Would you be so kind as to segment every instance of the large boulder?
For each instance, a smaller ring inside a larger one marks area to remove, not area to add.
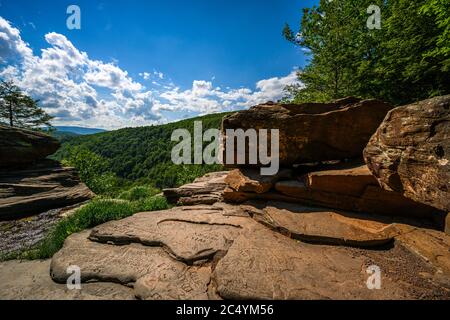
[[[57,151],[60,146],[59,141],[43,133],[28,130],[9,127],[0,125],[0,167],[13,167],[29,164],[45,158]]]
[[[11,169],[0,171],[0,220],[7,219],[15,219],[30,215],[42,213],[51,209],[61,208],[76,204],[91,199],[94,195],[85,184],[81,182],[76,172],[73,168],[64,168],[59,163],[49,160],[44,160],[26,169]]]
[[[318,103],[296,104],[279,104],[269,103],[256,106],[248,110],[241,111],[224,118],[222,128],[224,139],[224,154],[227,150],[227,129],[241,129],[245,131],[249,129],[279,129],[280,147],[279,153],[281,166],[289,166],[296,164],[353,158],[361,158],[363,149],[386,115],[388,111],[392,109],[392,105],[376,100],[361,100],[354,98],[347,98],[332,103],[324,104]],[[236,163],[228,163],[225,154],[223,160],[227,166],[232,166]],[[233,151],[237,154],[237,148],[236,143]],[[245,152],[248,160],[248,145]]]
[[[405,196],[414,200],[450,212],[450,95],[447,95],[396,108],[388,113],[383,123],[372,138],[364,151],[364,157],[369,168],[384,189],[401,193]]]

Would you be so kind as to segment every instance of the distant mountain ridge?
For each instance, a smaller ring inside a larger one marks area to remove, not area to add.
[[[108,131],[107,130],[95,128],[90,128],[74,126],[54,126],[55,129],[59,132],[63,132],[72,133],[78,135],[87,135],[99,133],[104,132]]]

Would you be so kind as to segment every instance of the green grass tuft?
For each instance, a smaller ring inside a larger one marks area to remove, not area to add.
[[[88,229],[113,220],[119,220],[130,216],[136,213],[141,212],[155,211],[168,209],[169,206],[165,198],[161,196],[152,196],[154,197],[141,198],[137,201],[133,201],[112,199],[95,199],[83,207],[78,210],[72,215],[61,220],[56,225],[43,241],[42,241],[34,248],[18,253],[13,253],[0,256],[0,260],[23,259],[34,260],[51,258],[55,253],[61,249],[66,238],[72,234]]]

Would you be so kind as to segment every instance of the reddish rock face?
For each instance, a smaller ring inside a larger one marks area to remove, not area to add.
[[[234,170],[228,173],[225,179],[225,183],[231,188],[236,191],[241,192],[246,192],[265,193],[272,189],[277,181],[283,178],[290,178],[292,172],[288,169],[283,169],[276,174],[271,176],[261,176],[258,170],[252,169],[247,169],[243,168]]]
[[[64,168],[57,163],[50,160],[46,160],[26,169],[0,171],[0,220],[7,219],[17,219],[23,217],[41,213],[49,210],[68,206],[83,202],[92,198],[94,195],[85,184],[81,182],[76,172],[73,168]]]
[[[224,118],[222,128],[226,140],[226,129],[241,129],[245,131],[249,129],[279,129],[280,142],[280,165],[288,167],[294,164],[353,158],[360,158],[363,150],[370,138],[376,130],[392,106],[377,100],[368,100],[362,101],[355,98],[346,98],[333,103],[325,104],[310,103],[297,105],[293,104],[265,104],[256,106],[250,109],[239,112]],[[249,159],[248,154],[248,145],[246,151],[246,159]],[[230,167],[234,164],[225,163]],[[237,147],[235,147],[235,154],[237,154]],[[225,152],[227,147],[225,142]],[[223,158],[226,161],[225,154]]]
[[[364,157],[369,168],[384,189],[401,193],[405,196],[414,200],[450,212],[450,95],[447,95],[396,108],[390,112],[368,144],[364,152]]]
[[[0,125],[0,167],[4,167],[19,166],[32,163],[45,158],[57,151],[60,146],[59,141],[45,134],[38,132],[4,126]]]
[[[163,189],[164,195],[170,203],[181,205],[213,204],[222,200],[222,194],[227,185],[224,180],[228,173],[229,172],[216,172],[207,174],[203,177],[196,179],[193,183],[182,186],[178,188]]]
[[[225,200],[234,203],[242,203],[249,200],[257,199],[269,201],[281,201],[295,203],[301,203],[357,212],[369,213],[385,215],[424,218],[433,222],[443,229],[444,221],[444,212],[432,207],[412,200],[399,193],[385,190],[380,187],[377,181],[371,174],[366,165],[343,165],[331,170],[312,172],[302,176],[295,180],[288,180],[280,181],[275,184],[275,191],[261,193],[237,191],[227,187],[223,195]]]

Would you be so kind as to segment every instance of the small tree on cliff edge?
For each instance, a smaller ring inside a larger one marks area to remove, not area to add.
[[[46,126],[51,127],[50,121],[52,117],[46,113],[43,109],[39,107],[38,102],[22,92],[12,81],[6,81],[0,80],[0,122],[8,123],[11,127],[34,128],[38,128],[42,126]]]

